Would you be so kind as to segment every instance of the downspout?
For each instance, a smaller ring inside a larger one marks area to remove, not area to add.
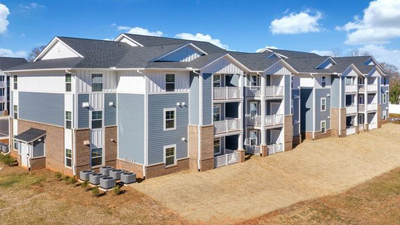
[[[136,70],[137,73],[142,74],[145,80],[145,84],[144,103],[144,110],[145,112],[144,125],[145,123],[144,130],[145,141],[144,146],[145,146],[144,150],[144,154],[143,173],[143,177],[146,177],[146,173],[148,162],[148,81],[147,77],[144,73],[139,70]]]
[[[343,136],[341,134],[342,130],[341,120],[342,100],[342,96],[343,98],[342,93],[343,95],[342,90],[342,84],[343,86],[342,75],[340,74],[338,74],[340,83],[339,88],[340,93],[339,96],[340,96],[339,101],[339,137]]]
[[[203,87],[203,84],[200,72],[196,72],[196,70],[192,70],[192,72],[199,75],[199,125],[197,126],[198,130],[198,170],[202,169],[200,168],[201,158],[200,160],[201,155],[201,151],[200,153],[201,147],[201,129],[200,127],[203,123],[202,110],[200,110],[200,108],[202,109],[203,92],[202,94]]]
[[[74,77],[74,82],[75,84],[73,88],[73,98],[74,100],[73,109],[72,109],[74,113],[73,112],[74,117],[73,115],[72,138],[72,153],[73,157],[72,164],[72,173],[75,177],[77,175],[76,172],[76,138],[75,140],[76,132],[76,122],[77,114],[76,105],[78,104],[76,92],[77,82],[77,81]],[[65,70],[66,73],[71,74],[71,79],[73,78],[72,73],[73,72],[69,70]],[[64,152],[65,150],[65,145],[64,147]]]
[[[312,135],[312,139],[315,140],[315,128],[316,118],[315,120],[316,116],[316,105],[315,96],[316,98],[315,91],[316,93],[315,86],[315,78],[313,74],[314,73],[310,73],[311,78],[312,76],[313,82],[313,95],[312,93],[313,97],[313,120]]]

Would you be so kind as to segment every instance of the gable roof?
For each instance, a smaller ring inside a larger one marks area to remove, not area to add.
[[[26,131],[21,133],[21,134],[14,136],[14,140],[15,139],[25,142],[32,142],[42,137],[47,133],[45,132],[47,131],[38,129],[32,128],[31,128]]]
[[[0,70],[5,70],[13,67],[16,66],[27,63],[27,60],[24,58],[5,57],[4,57],[0,57]]]
[[[280,49],[273,49],[267,48],[268,51],[277,53],[284,56],[288,58],[294,58],[311,57],[319,57],[320,55],[313,53],[297,51],[286,50]]]

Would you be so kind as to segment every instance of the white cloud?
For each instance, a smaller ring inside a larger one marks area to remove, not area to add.
[[[15,52],[9,49],[0,48],[0,56],[11,57],[25,57],[27,56],[27,52],[25,51],[17,51]]]
[[[387,49],[385,46],[381,45],[366,45],[358,49],[362,52],[367,51],[365,52],[369,52],[372,55],[380,62],[384,62],[395,65],[398,68],[400,68],[400,50],[394,49]]]
[[[127,33],[143,35],[154,36],[163,36],[163,32],[159,31],[150,31],[147,29],[139,27],[132,27],[134,28],[127,26],[117,26],[117,29],[122,31],[126,31]]]
[[[371,2],[370,2],[369,6],[364,11],[363,19],[356,15],[353,22],[349,22],[341,27],[336,27],[337,30],[343,30],[347,32],[347,39],[344,43],[354,45],[379,44],[383,44],[388,42],[392,39],[400,37],[400,0],[376,0]]]
[[[331,56],[333,57],[334,55],[332,51],[318,50],[312,50],[311,53],[313,53],[323,56]]]
[[[45,6],[34,2],[32,2],[28,4],[19,4],[19,6],[21,9],[28,10],[43,8],[45,8]]]
[[[319,24],[319,20],[322,19],[322,13],[318,12],[312,14],[310,10],[306,10],[299,13],[292,13],[279,19],[276,19],[271,22],[270,29],[273,34],[297,34],[301,33],[320,32],[321,30],[321,25]]]
[[[214,39],[209,35],[208,34],[196,33],[195,35],[188,33],[180,33],[176,35],[175,34],[175,38],[178,38],[190,40],[202,41],[209,42],[215,45],[224,49],[228,49],[228,45],[223,44],[219,39]]]
[[[267,49],[279,49],[277,47],[273,46],[266,46],[263,48],[257,49],[256,52],[258,53],[259,52],[263,52]]]
[[[9,24],[9,20],[8,22],[7,18],[10,13],[9,10],[5,5],[1,4],[0,5],[0,34],[5,32],[7,31],[7,27]]]

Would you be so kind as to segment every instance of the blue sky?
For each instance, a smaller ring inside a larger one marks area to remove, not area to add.
[[[181,37],[193,39],[207,40],[232,50],[253,52],[266,46],[274,46],[279,48],[306,51],[317,51],[326,55],[334,48],[340,48],[344,56],[356,48],[371,52],[378,60],[387,61],[400,67],[400,0],[359,0],[355,1],[345,0],[326,1],[312,0],[306,1],[290,0],[282,1],[242,0],[187,0],[183,1],[171,0],[64,0],[33,1],[0,0],[0,55],[25,56],[33,47],[46,44],[55,36],[68,36],[101,39],[112,39],[122,32],[129,32],[170,37]]]

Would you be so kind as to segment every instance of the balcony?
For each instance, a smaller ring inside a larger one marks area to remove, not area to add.
[[[346,85],[345,88],[346,93],[356,93],[357,91],[357,85]]]
[[[226,154],[219,156],[214,157],[214,167],[216,168],[232,164],[240,162],[239,161],[239,154],[238,152],[233,150],[225,149]]]
[[[267,155],[270,155],[275,154],[281,152],[283,152],[283,145],[280,143],[276,143],[278,144],[268,145],[267,148]]]
[[[264,122],[265,126],[271,126],[282,125],[283,123],[283,115],[281,114],[276,114],[272,115],[266,115],[264,119]],[[246,124],[252,126],[261,126],[262,120],[260,115],[250,116],[252,115],[246,115]]]
[[[364,92],[365,90],[365,85],[363,84],[359,84],[358,87],[358,92]]]
[[[245,150],[247,154],[259,155],[260,153],[260,146],[258,145],[245,145]]]
[[[266,86],[265,89],[265,97],[283,97],[283,90],[284,90],[283,86]],[[257,86],[253,86],[255,87],[246,87],[246,96],[249,97],[261,97],[261,87]]]
[[[346,114],[353,114],[357,113],[357,106],[355,105],[349,105],[351,106],[346,106]]]
[[[377,109],[377,104],[375,103],[371,103],[367,105],[367,111],[376,111]]]
[[[236,118],[227,118],[226,120],[218,121],[214,121],[214,132],[216,135],[219,134],[229,133],[234,132],[241,131],[242,129],[242,124],[240,119]]]
[[[365,105],[363,104],[359,104],[358,106],[358,110],[361,114],[362,113],[365,111]]]
[[[216,100],[236,100],[241,98],[241,88],[239,87],[214,87],[213,90],[213,99]]]
[[[352,126],[351,127],[347,127],[346,130],[346,136],[348,136],[356,133],[356,127]]]
[[[377,88],[378,90],[377,85],[378,84],[370,84],[368,85],[367,86],[367,91],[370,92],[377,92]]]

